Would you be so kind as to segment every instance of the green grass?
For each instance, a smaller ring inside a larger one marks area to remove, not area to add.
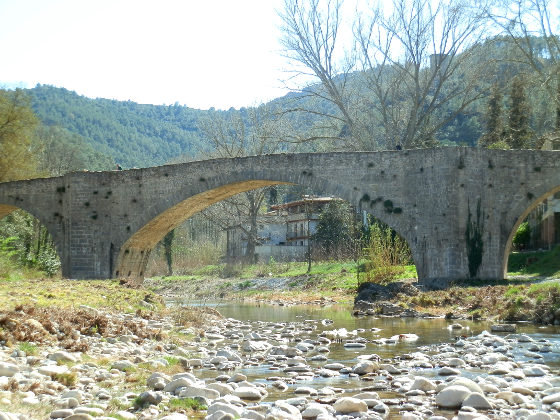
[[[135,312],[139,302],[143,300],[150,292],[142,288],[134,289],[121,286],[118,280],[70,280],[50,279],[46,280],[40,279],[19,279],[16,288],[12,281],[0,279],[0,302],[4,303],[3,309],[8,309],[17,305],[33,304],[42,307],[74,308],[82,304],[86,304],[93,307],[122,312]],[[151,296],[157,310],[163,308],[163,304],[156,295]]]
[[[536,277],[560,277],[560,245],[559,245],[549,251],[517,252],[511,254],[508,261],[508,276],[522,275]]]
[[[21,342],[18,347],[18,349],[25,352],[27,356],[31,356],[39,354],[38,353],[38,349],[37,345],[29,343],[30,342]]]
[[[169,400],[169,407],[171,411],[185,410],[189,412],[196,411],[206,410],[207,408],[206,406],[197,400],[192,398],[173,398]]]

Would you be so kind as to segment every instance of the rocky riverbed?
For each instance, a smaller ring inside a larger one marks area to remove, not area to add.
[[[251,322],[222,318],[207,311],[199,314],[206,321],[202,328],[184,328],[173,319],[96,312],[100,330],[61,329],[31,317],[12,317],[11,327],[5,321],[2,328],[25,329],[27,336],[49,336],[35,347],[32,342],[0,344],[0,420],[25,419],[170,419],[205,418],[209,420],[244,418],[256,420],[271,419],[315,419],[319,420],[382,419],[560,419],[560,380],[558,369],[542,363],[543,355],[560,350],[547,340],[536,340],[526,335],[488,332],[442,344],[418,347],[414,351],[389,358],[380,358],[375,349],[404,340],[415,340],[414,334],[385,337],[380,330],[377,341],[366,338],[372,331],[338,329],[327,320],[312,320],[293,322]],[[328,357],[335,346],[342,346],[349,351],[345,360],[335,360]]]

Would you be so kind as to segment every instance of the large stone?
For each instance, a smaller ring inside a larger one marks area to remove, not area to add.
[[[515,332],[516,330],[516,325],[514,324],[495,324],[491,326],[491,331],[494,332]]]
[[[135,368],[135,364],[128,360],[120,360],[113,363],[112,368],[115,369],[122,371],[126,371],[131,370]]]
[[[379,366],[377,363],[370,361],[364,361],[359,363],[352,368],[352,372],[359,375],[364,375],[379,370]]]
[[[139,402],[141,406],[148,405],[157,405],[161,402],[163,398],[161,394],[157,392],[151,391],[146,391],[141,393],[138,397],[138,402]]]
[[[220,397],[220,393],[218,391],[204,387],[194,386],[185,386],[187,387],[182,387],[178,389],[179,393],[178,396],[184,398],[188,398],[203,397],[212,400],[216,399]]]
[[[20,371],[19,367],[17,365],[10,363],[4,362],[0,362],[0,376],[12,377],[15,374]]]
[[[53,418],[66,418],[73,414],[74,413],[72,409],[59,409],[51,412],[50,417]]]
[[[415,379],[410,388],[410,390],[420,390],[424,392],[435,391],[437,387],[435,383],[432,381],[423,377],[415,377]]]
[[[465,407],[472,407],[476,409],[488,410],[492,409],[492,405],[486,398],[483,394],[477,392],[473,392],[463,401],[462,406]]]
[[[64,365],[45,365],[47,366],[42,366],[38,368],[38,372],[43,375],[52,377],[57,375],[66,373],[69,369],[68,366]]]
[[[186,415],[179,413],[172,413],[170,414],[160,418],[160,420],[189,420],[189,417]]]
[[[368,406],[366,402],[360,399],[355,398],[351,397],[342,397],[335,401],[333,407],[338,413],[345,414],[357,412],[365,412],[368,410]]]
[[[463,386],[467,388],[472,392],[476,392],[479,393],[484,394],[482,389],[481,388],[477,383],[470,379],[461,377],[461,378],[454,379],[451,383],[451,385],[459,385]]]
[[[77,362],[78,358],[74,355],[68,352],[64,351],[58,351],[56,352],[48,355],[48,359],[52,360],[56,362]]]
[[[222,412],[231,414],[236,418],[242,417],[243,412],[243,408],[230,404],[223,403],[217,402],[212,403],[207,409],[207,414],[210,415],[218,411],[222,411]]]
[[[249,386],[240,386],[233,391],[233,395],[246,400],[252,400],[250,401],[258,400],[262,399],[264,395],[261,393],[260,388],[253,387]]]
[[[173,380],[166,385],[163,389],[164,392],[174,393],[178,389],[176,388],[186,387],[194,385],[194,383],[191,379],[183,377],[181,377]]]
[[[560,392],[558,393],[556,393],[543,397],[542,401],[544,404],[548,404],[551,405],[557,402],[560,402]]]
[[[317,403],[309,403],[301,414],[301,416],[305,419],[310,419],[315,418],[320,415],[329,415],[329,413],[325,405]]]
[[[71,415],[67,417],[66,416],[66,420],[94,420],[94,418],[92,415],[85,413],[75,413]]]
[[[438,393],[435,400],[436,404],[441,407],[446,408],[460,408],[463,402],[471,393],[469,389],[464,386],[460,385],[450,385]]]
[[[284,401],[279,400],[275,402],[273,406],[270,407],[266,414],[266,419],[269,420],[301,420],[302,416],[300,410],[294,406]]]

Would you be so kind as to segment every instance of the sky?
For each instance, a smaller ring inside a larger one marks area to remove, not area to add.
[[[282,5],[282,0],[0,0],[0,44],[1,48],[0,87],[34,87],[37,83],[63,87],[86,96],[154,104],[179,104],[198,109],[225,109],[253,106],[288,93],[283,80],[287,79],[290,65],[282,55],[282,48],[279,42],[281,21],[276,12]]]

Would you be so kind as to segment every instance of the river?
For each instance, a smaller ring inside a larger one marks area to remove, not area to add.
[[[182,304],[199,306],[204,305],[213,307],[225,317],[252,323],[254,330],[269,331],[281,323],[288,325],[292,323],[299,325],[309,326],[309,333],[290,340],[289,345],[296,345],[298,341],[307,339],[314,340],[327,331],[346,329],[350,334],[340,340],[334,340],[329,346],[328,360],[309,362],[316,370],[326,363],[339,363],[349,366],[356,364],[360,356],[376,354],[384,361],[391,363],[417,351],[434,355],[436,346],[479,335],[484,331],[490,331],[491,323],[484,321],[400,318],[384,317],[355,317],[351,315],[351,305],[333,305],[329,306],[307,305],[284,306],[238,302],[183,302]],[[554,373],[560,371],[560,326],[540,326],[527,323],[518,323],[517,334],[526,334],[537,343],[549,343],[549,350],[536,355],[528,351],[528,347],[512,342],[510,352],[515,359],[522,363],[542,363],[548,365]],[[324,387],[338,387],[350,392],[364,389],[364,383],[346,375],[326,378],[316,376],[290,385],[292,391],[299,386],[310,386],[316,389]],[[238,370],[254,382],[264,382],[282,373],[273,364],[263,362]],[[477,376],[488,377],[488,366],[464,368],[461,375],[476,380]],[[436,379],[438,375],[438,367],[410,371],[411,374]],[[382,339],[414,333],[419,338],[415,341],[398,340],[392,344],[381,343]],[[390,389],[378,389],[379,395],[385,399],[399,399],[399,394]],[[346,348],[343,343],[354,340],[365,343],[365,348]],[[286,398],[285,394],[270,390],[267,401]],[[215,371],[201,372],[201,377],[211,378],[216,375]],[[394,419],[401,418],[399,414],[392,409],[389,418]],[[463,329],[452,329],[451,324],[461,324]],[[436,410],[436,413],[449,417],[449,412]],[[218,348],[229,345],[227,341],[218,344]],[[308,360],[312,360],[309,356],[317,353],[310,351],[306,356]],[[507,337],[508,333],[498,333],[502,337]]]

